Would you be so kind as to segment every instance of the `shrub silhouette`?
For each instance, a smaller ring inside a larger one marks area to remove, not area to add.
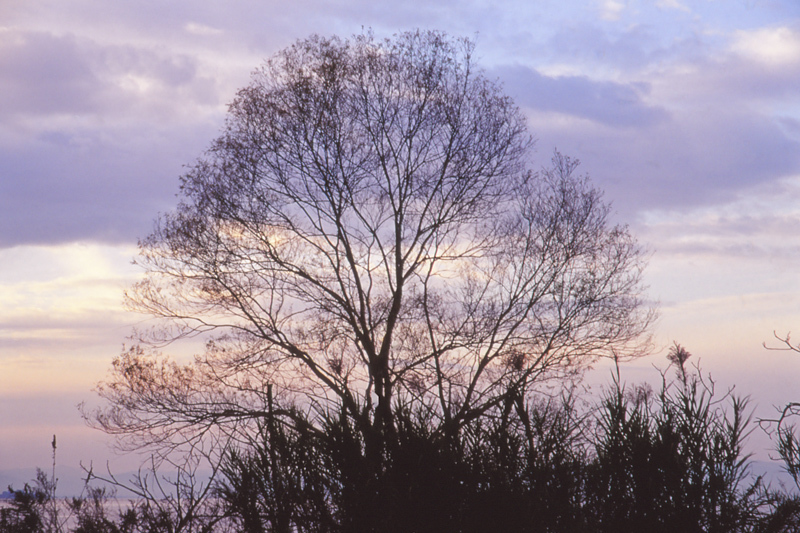
[[[674,381],[665,380],[659,394],[644,387],[625,388],[617,379],[604,394],[593,417],[578,413],[576,396],[536,401],[514,400],[490,417],[483,417],[450,436],[436,432],[424,413],[400,406],[396,409],[397,441],[386,450],[382,471],[371,468],[365,445],[347,416],[328,416],[320,434],[304,434],[302,430],[280,431],[278,439],[259,441],[257,454],[232,453],[226,465],[227,482],[220,493],[231,502],[229,511],[249,531],[593,531],[691,531],[716,532],[755,531],[792,514],[796,500],[767,491],[760,478],[751,476],[744,444],[752,425],[745,400],[727,393],[717,398],[713,383],[683,370]],[[286,498],[281,506],[275,503],[275,494],[282,490]],[[278,463],[282,471],[270,470]],[[283,509],[279,520],[275,509]]]
[[[428,410],[395,404],[396,437],[377,459],[345,410],[328,412],[322,419],[310,421],[308,412],[295,407],[289,424],[265,415],[254,438],[227,452],[208,504],[198,505],[194,513],[170,514],[158,501],[143,498],[115,520],[105,507],[110,494],[101,489],[89,489],[85,495],[70,502],[72,533],[149,533],[187,531],[264,533],[269,532],[565,532],[787,532],[800,530],[800,498],[765,486],[760,478],[752,475],[744,444],[754,426],[748,415],[747,400],[728,393],[717,395],[713,382],[682,366],[671,379],[665,373],[660,390],[622,384],[618,376],[594,404],[570,390],[557,397],[530,394],[512,397],[497,409],[450,432],[442,431]],[[52,533],[46,514],[54,497],[48,476],[39,471],[35,484],[13,492],[14,498],[0,510],[0,533]],[[777,444],[790,470],[798,463],[797,439],[787,425]]]

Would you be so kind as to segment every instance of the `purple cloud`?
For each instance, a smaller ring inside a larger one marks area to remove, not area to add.
[[[215,135],[221,125],[223,95],[216,81],[199,69],[196,58],[130,45],[103,45],[86,38],[9,30],[0,46],[0,89],[3,93],[0,110],[0,247],[29,243],[55,243],[79,240],[110,242],[131,241],[148,233],[154,215],[172,207],[182,165],[191,162]]]
[[[85,57],[79,51],[75,37],[56,37],[50,34],[34,32],[15,32],[0,42],[0,87],[4,95],[0,102],[0,115],[21,114],[25,113],[44,114],[59,112],[84,112],[96,106],[94,99],[101,84]]]
[[[98,10],[95,2],[80,0],[64,16],[63,24],[77,20],[94,31],[65,33],[10,28],[0,44],[0,86],[5,96],[0,108],[0,246],[82,240],[129,241],[146,234],[156,213],[173,207],[182,164],[191,163],[219,132],[225,102],[233,97],[236,86],[247,82],[247,72],[273,51],[315,31],[347,35],[362,28],[353,18],[353,8],[302,1],[308,17],[296,10],[279,16],[272,6],[251,2],[246,12],[205,4],[121,4]],[[546,161],[554,146],[578,159],[629,221],[641,210],[701,205],[725,200],[754,183],[771,181],[800,171],[799,126],[792,110],[800,65],[770,70],[699,36],[702,26],[673,34],[644,23],[612,27],[585,18],[554,26],[538,37],[506,11],[501,28],[484,16],[486,10],[477,4],[449,17],[433,6],[364,7],[365,25],[438,25],[452,32],[474,36],[474,28],[480,29],[478,55],[497,58],[484,66],[531,115],[531,130],[539,139],[539,160]],[[122,28],[137,39],[103,38],[100,27]],[[556,63],[582,75],[548,76],[541,73]],[[773,117],[758,106],[772,107],[776,101],[791,104]],[[497,66],[503,56],[521,59],[517,66]],[[240,66],[224,67],[227,56],[238,58]]]
[[[606,81],[595,81],[583,76],[567,76],[551,77],[543,75],[533,69],[521,66],[507,66],[494,69],[491,74],[496,75],[504,84],[507,90],[521,106],[542,111],[553,111],[602,123],[612,127],[647,126],[667,118],[667,114],[663,109],[645,104],[643,98],[650,89],[646,83],[631,83],[625,84]]]
[[[800,142],[787,136],[779,122],[746,109],[722,108],[691,109],[673,112],[670,119],[646,127],[610,128],[575,122],[566,125],[534,117],[532,127],[540,140],[538,144],[539,153],[546,155],[555,147],[582,160],[583,167],[604,190],[626,220],[631,221],[637,213],[651,209],[683,209],[729,201],[739,192],[759,183],[769,183],[800,172]]]
[[[0,86],[5,96],[0,102],[0,117],[25,117],[60,114],[77,115],[102,115],[104,119],[121,117],[159,106],[177,111],[188,104],[217,105],[220,98],[215,82],[211,77],[200,75],[196,59],[184,54],[172,54],[129,45],[102,45],[94,41],[69,35],[61,36],[35,31],[12,31],[0,43]]]
[[[181,166],[194,160],[217,133],[216,123],[190,123],[166,127],[146,123],[122,129],[102,128],[96,131],[44,131],[38,139],[23,146],[0,146],[0,247],[29,243],[49,244],[82,240],[106,242],[131,242],[149,233],[155,215],[174,207]]]

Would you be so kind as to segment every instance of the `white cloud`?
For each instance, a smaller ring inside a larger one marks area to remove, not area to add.
[[[143,318],[122,308],[122,291],[138,278],[138,269],[129,264],[136,247],[73,244],[49,247],[39,246],[20,246],[0,250],[0,264],[4,265],[0,277],[0,357],[4,368],[0,375],[0,388],[6,392],[23,391],[38,387],[51,390],[85,390],[104,376],[107,365],[129,332],[129,326]]]
[[[668,9],[673,9],[678,10],[689,13],[692,11],[689,8],[677,0],[658,0],[656,3],[657,7]]]
[[[652,210],[643,214],[645,235],[651,242],[657,242],[661,253],[689,258],[725,258],[729,261],[742,260],[768,260],[771,268],[784,270],[793,269],[800,256],[800,176],[798,176],[749,187],[737,194],[735,198],[728,202],[686,209]],[[767,276],[762,282],[771,282],[772,277]]]
[[[800,33],[787,27],[775,27],[744,31],[737,31],[732,46],[733,51],[745,57],[771,67],[783,67],[789,65],[797,66],[800,61]]]
[[[620,19],[623,11],[626,7],[625,4],[617,0],[604,0],[600,8],[600,15],[601,19],[609,21],[616,21]]]
[[[87,38],[38,31],[8,30],[0,42],[0,88],[5,93],[0,105],[0,119],[38,116],[79,115],[96,117],[104,123],[114,119],[146,116],[157,119],[171,120],[181,113],[186,117],[195,117],[200,113],[216,113],[230,93],[221,89],[219,80],[215,78],[198,54],[190,54],[144,46],[110,44]]]
[[[185,31],[189,33],[194,35],[205,36],[212,36],[224,34],[223,30],[199,23],[193,22],[188,22],[184,27]]]
[[[4,266],[3,273],[0,277],[0,299],[3,303],[0,313],[0,339],[9,339],[37,329],[61,329],[62,324],[67,329],[79,326],[92,328],[103,327],[93,321],[100,315],[108,311],[121,312],[122,289],[136,279],[137,269],[128,263],[135,253],[134,246],[111,246],[79,244],[52,246],[21,246],[0,250],[0,261]]]

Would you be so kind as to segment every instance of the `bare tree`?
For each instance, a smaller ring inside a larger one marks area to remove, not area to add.
[[[776,440],[776,448],[779,458],[783,461],[785,470],[792,478],[796,486],[800,489],[800,435],[798,431],[797,418],[800,414],[800,402],[793,401],[777,408],[778,412],[776,417],[759,419],[760,427]],[[800,353],[800,344],[792,340],[790,331],[783,336],[773,331],[774,338],[780,343],[776,346],[763,343],[765,349],[775,351],[787,351]]]
[[[203,454],[202,446],[196,446],[187,453],[181,455],[178,462],[166,457],[151,455],[131,479],[120,479],[107,468],[107,474],[94,472],[93,465],[84,467],[88,492],[90,499],[75,499],[72,506],[79,513],[87,502],[95,509],[84,509],[87,520],[103,521],[105,509],[102,500],[105,495],[105,488],[91,488],[89,483],[98,482],[132,495],[136,498],[126,512],[121,514],[121,521],[136,524],[136,532],[163,531],[170,533],[223,533],[232,530],[227,522],[221,500],[214,497],[214,489],[220,463],[219,458],[212,460]],[[209,470],[201,471],[204,466],[209,466]]]
[[[314,418],[297,415],[341,408],[377,450],[390,443],[394,427],[392,405],[407,404],[426,410],[444,434],[525,396],[536,381],[574,371],[605,355],[636,356],[653,313],[642,301],[642,252],[625,227],[612,225],[600,193],[575,172],[578,162],[556,153],[550,166],[537,173],[528,170],[532,140],[520,109],[475,67],[472,42],[418,30],[383,41],[365,33],[350,40],[310,37],[270,58],[231,104],[223,133],[182,179],[182,201],[174,212],[160,217],[152,234],[140,243],[140,261],[147,275],[126,294],[130,308],[167,320],[115,360],[112,377],[99,390],[110,406],[93,417],[105,431],[137,438],[136,445],[191,442],[211,433],[240,439],[257,418],[304,425]],[[177,365],[156,352],[169,342],[200,334],[208,336],[207,350],[188,365]]]

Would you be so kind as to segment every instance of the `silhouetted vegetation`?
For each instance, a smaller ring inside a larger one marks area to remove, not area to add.
[[[754,426],[746,413],[747,400],[728,394],[716,398],[713,384],[680,366],[676,380],[666,380],[658,394],[645,387],[626,388],[616,381],[606,392],[591,416],[577,411],[575,395],[546,400],[510,402],[493,417],[485,417],[448,436],[433,431],[424,414],[399,406],[395,414],[398,424],[396,445],[387,449],[386,468],[376,473],[355,430],[345,417],[329,416],[322,434],[282,433],[277,440],[263,439],[248,453],[232,452],[226,462],[226,476],[221,485],[231,518],[247,531],[449,531],[612,532],[627,531],[684,532],[788,531],[797,526],[796,499],[769,489],[750,470],[743,443]]]
[[[232,451],[241,455],[230,461],[268,472],[264,482],[276,479],[264,495],[278,525],[288,520],[283,503],[296,492],[325,495],[309,499],[309,514],[320,513],[321,501],[332,502],[336,519],[348,520],[351,503],[360,518],[376,512],[376,528],[392,526],[396,514],[380,511],[401,496],[393,488],[406,449],[401,442],[461,461],[482,461],[474,448],[484,436],[532,423],[521,415],[539,382],[569,378],[602,356],[636,357],[648,348],[647,328],[655,315],[643,295],[644,254],[626,227],[614,223],[600,191],[577,172],[578,161],[556,152],[546,168],[531,169],[532,138],[521,110],[474,63],[474,43],[433,31],[411,31],[381,40],[366,32],[349,40],[315,36],[298,42],[267,60],[232,102],[222,134],[182,178],[181,199],[175,210],[159,218],[151,235],[141,241],[139,259],[145,275],[125,294],[129,307],[159,319],[154,328],[137,332],[132,345],[115,360],[108,380],[97,388],[105,404],[85,417],[96,427],[117,437],[121,445],[154,453],[157,461],[199,460],[217,473]],[[343,457],[340,465],[330,449],[331,476],[342,476],[343,487],[320,487],[298,460],[326,452],[328,440]],[[160,352],[168,344],[199,335],[209,342],[192,361],[179,363]],[[374,489],[374,502],[349,494],[351,481]],[[259,442],[273,443],[258,456]]]
[[[800,530],[800,498],[768,486],[751,469],[744,441],[756,426],[748,415],[747,400],[727,392],[720,395],[699,370],[686,368],[684,359],[675,363],[674,378],[664,374],[661,389],[621,384],[618,374],[594,405],[570,388],[559,396],[533,395],[511,399],[490,416],[481,417],[449,434],[439,431],[426,411],[402,403],[395,406],[396,437],[379,460],[371,456],[361,434],[344,411],[329,411],[323,420],[301,422],[309,415],[295,408],[290,425],[281,418],[265,416],[252,440],[226,451],[211,485],[185,478],[197,473],[184,471],[184,482],[165,484],[170,490],[143,492],[141,486],[173,478],[153,470],[127,484],[141,495],[124,511],[111,516],[106,489],[88,488],[84,496],[65,502],[69,519],[52,520],[54,480],[40,471],[34,484],[17,491],[0,513],[0,532],[148,533],[163,532],[490,532],[783,532]],[[784,430],[776,444],[790,474],[798,471],[797,439]],[[194,500],[177,493],[194,490]]]

